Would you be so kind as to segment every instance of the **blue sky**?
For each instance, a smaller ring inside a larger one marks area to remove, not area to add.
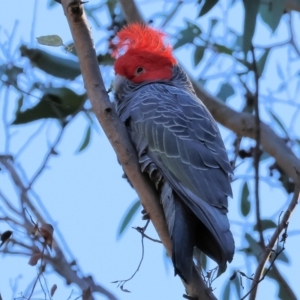
[[[129,205],[137,198],[136,194],[122,177],[122,170],[117,161],[116,156],[105,135],[100,128],[92,133],[92,144],[81,154],[74,154],[80,144],[87,125],[87,120],[83,115],[79,115],[66,130],[62,140],[57,149],[59,155],[50,159],[47,169],[34,185],[34,191],[42,202],[51,217],[51,223],[57,225],[71,251],[70,257],[75,257],[85,275],[91,274],[97,282],[103,285],[121,299],[181,299],[184,290],[179,278],[173,276],[173,268],[164,258],[164,251],[161,245],[145,240],[145,257],[139,272],[126,286],[132,293],[123,293],[111,281],[129,278],[138,265],[141,254],[141,239],[138,233],[131,229],[119,240],[115,237],[121,219]],[[37,1],[34,25],[34,31],[31,31],[35,0],[22,1],[13,0],[2,3],[0,14],[1,25],[0,34],[0,43],[3,44],[12,33],[12,28],[17,24],[12,46],[16,49],[21,42],[32,47],[41,47],[35,42],[35,37],[51,34],[58,34],[66,43],[72,40],[66,20],[59,5],[49,10],[42,1]],[[10,284],[21,274],[14,296],[26,290],[36,276],[37,268],[27,265],[27,258],[6,256],[1,255],[0,260],[0,292],[4,300],[13,299]],[[49,142],[54,140],[59,128],[55,122],[47,121],[41,132],[24,151],[17,162],[25,171],[28,179],[32,177],[41,163]],[[248,164],[244,163],[237,171],[236,175],[239,179],[233,183],[234,198],[229,200],[230,206],[229,217],[238,250],[248,245],[240,237],[241,229],[240,222],[245,222],[243,228],[253,236],[251,225],[254,219],[253,210],[247,220],[241,219],[238,206],[241,180],[249,179],[252,174]],[[299,236],[291,234],[286,245],[286,253],[290,260],[290,265],[278,262],[278,267],[288,278],[295,293],[300,296],[297,272],[300,268],[300,262],[298,258]],[[263,217],[276,216],[289,198],[276,186],[269,186],[263,180],[261,184],[262,213]],[[250,265],[246,265],[242,254],[237,251],[233,263],[229,265],[227,273],[215,281],[215,293],[221,300],[223,287],[235,268],[250,274],[254,271]],[[40,126],[42,122],[11,128],[12,135],[9,153],[15,154],[34,131]],[[73,297],[80,295],[75,287],[66,287],[60,278],[50,272],[46,276],[49,288],[56,282],[58,289],[53,299],[67,299],[74,288]],[[271,38],[270,31],[260,24],[255,36],[255,41],[260,45],[270,41],[284,40],[287,34],[284,23]],[[185,6],[169,25],[168,32],[171,34],[184,24],[185,16],[193,20],[197,12],[192,3]],[[138,1],[145,17],[149,18],[155,12],[171,9],[172,5],[170,1],[165,7],[160,0],[149,3]],[[234,9],[227,17],[227,23],[241,33],[242,29],[243,12],[241,5],[236,5]],[[257,299],[276,299],[277,292],[276,287],[271,281],[266,280],[260,285]],[[18,192],[13,189],[6,174],[0,174],[0,188],[14,204],[18,202]],[[262,92],[265,96],[280,81],[271,67],[262,79]],[[8,101],[8,121],[13,120],[17,97],[17,93],[9,92],[10,98],[6,99],[3,90],[0,94],[1,111],[4,100]],[[189,57],[192,49],[188,47],[175,51],[179,61],[191,71],[192,65]],[[293,108],[281,103],[273,107],[288,125]],[[291,232],[299,230],[298,221],[300,214],[298,209],[294,214],[288,227]],[[286,61],[279,59],[288,50],[282,49],[276,54],[286,76],[294,71],[284,69]],[[229,104],[237,109],[242,106],[241,93],[230,99]],[[229,150],[232,139],[226,129],[220,128]],[[0,153],[4,152],[4,129],[0,124]],[[95,29],[95,25],[91,23],[95,42],[103,38],[103,34]],[[209,90],[216,93],[220,79],[206,85]],[[270,161],[261,164],[261,173],[263,177],[267,176]],[[201,26],[205,30],[209,23],[209,15],[201,19]],[[109,21],[106,14],[98,15],[103,25],[107,26]],[[132,226],[143,226],[139,214],[133,221]],[[54,48],[51,52],[67,56],[62,48]],[[262,109],[262,116],[268,123],[270,119],[266,109]],[[219,68],[228,68],[229,62],[225,59],[219,64]],[[0,232],[8,230],[9,226],[1,221]],[[154,229],[150,226],[148,235],[156,237]],[[213,13],[222,16],[222,10],[217,7]],[[289,92],[296,95],[297,89],[291,85]],[[221,26],[220,36],[224,35],[224,44],[227,36]],[[193,73],[198,74],[202,73],[201,64]],[[290,130],[295,130],[299,125],[299,118]],[[267,231],[265,237],[271,237],[272,231]],[[290,68],[299,68],[299,61]],[[299,25],[299,16],[295,16],[295,22]],[[247,261],[255,267],[255,260]],[[249,284],[244,280],[245,292]],[[83,87],[79,86],[77,91],[82,93]],[[245,139],[244,144],[251,144],[250,140]],[[106,299],[97,294],[96,299]],[[278,128],[272,124],[273,129],[280,132]],[[4,62],[8,58],[1,57]],[[28,63],[24,59],[25,68]],[[37,76],[43,76],[40,71]]]

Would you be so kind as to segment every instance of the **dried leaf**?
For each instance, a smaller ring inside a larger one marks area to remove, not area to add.
[[[57,285],[55,283],[51,288],[50,292],[50,296],[53,297],[54,294],[57,289]]]
[[[8,242],[8,240],[11,236],[13,232],[13,231],[8,230],[4,232],[1,234],[0,242],[1,240],[0,248],[7,240]]]
[[[52,249],[52,244],[54,228],[53,227],[51,224],[46,223],[44,224],[43,224],[39,230],[47,245]]]
[[[39,259],[41,259],[43,255],[43,253],[41,252],[37,252],[39,253],[34,253],[30,258],[29,262],[28,263],[29,265],[34,266],[38,263]]]
[[[92,295],[90,287],[86,288],[88,289],[83,290],[82,295],[82,300],[89,300],[91,299],[91,295]]]

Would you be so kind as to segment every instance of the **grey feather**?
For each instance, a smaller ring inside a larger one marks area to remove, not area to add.
[[[197,98],[187,77],[180,67],[176,66],[173,73],[173,78],[169,81],[148,82],[137,85],[126,80],[115,95],[119,116],[126,124],[132,141],[138,153],[142,171],[148,173],[159,192],[173,245],[173,261],[175,270],[186,282],[190,279],[193,261],[193,251],[194,245],[218,263],[222,273],[226,268],[226,263],[232,260],[234,252],[234,241],[229,228],[229,223],[227,218],[228,196],[232,196],[229,175],[232,171],[217,125],[213,118],[202,102]]]

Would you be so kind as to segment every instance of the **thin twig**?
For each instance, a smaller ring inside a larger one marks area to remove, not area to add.
[[[7,198],[6,197],[1,191],[0,189],[0,196],[2,199],[2,200],[7,207],[13,212],[17,215],[18,215],[19,217],[20,213],[12,204],[11,201],[7,200],[9,199]]]
[[[163,28],[168,24],[177,12],[180,7],[183,3],[183,1],[182,0],[178,0],[177,3],[175,3],[173,8],[172,9],[167,15],[167,16],[163,22],[160,27]]]
[[[31,45],[34,45],[35,40],[36,42],[35,33],[36,24],[37,16],[36,18],[38,6],[39,1],[37,0],[35,0],[34,3],[33,8],[33,12],[31,28],[31,34],[30,32],[31,42],[30,40]]]
[[[14,156],[15,159],[17,159],[20,155],[29,145],[33,140],[36,136],[37,137],[47,122],[48,121],[45,121],[41,123],[41,124],[38,128],[26,141],[23,145],[24,146],[21,146],[19,150]]]
[[[29,183],[27,187],[27,190],[31,189],[32,185],[41,174],[45,168],[52,154],[53,155],[55,153],[55,149],[62,137],[65,127],[65,125],[64,124],[61,128],[59,133],[56,139],[53,144],[49,149],[42,163]]]
[[[259,186],[259,176],[260,150],[260,143],[261,137],[260,130],[260,124],[259,101],[259,78],[260,74],[258,72],[255,55],[254,48],[253,45],[251,48],[253,68],[255,79],[255,85],[254,100],[255,122],[256,126],[255,131],[255,138],[256,142],[254,155],[254,159],[255,179],[254,177],[255,185],[255,195],[256,221],[259,234],[260,244],[261,248],[264,248],[264,242],[263,231],[260,213],[260,209]]]
[[[115,296],[99,284],[94,282],[93,277],[85,277],[79,267],[75,272],[71,264],[67,259],[65,255],[55,238],[53,240],[53,249],[55,254],[53,258],[52,256],[44,255],[44,259],[48,264],[52,266],[53,270],[63,277],[68,282],[76,284],[82,291],[89,285],[94,293],[100,293],[104,295],[107,299],[114,300],[118,300]],[[20,196],[20,203],[22,207],[27,208],[32,212],[37,220],[42,223],[47,223],[38,209],[33,204],[29,197],[28,192],[17,171],[12,159],[7,156],[0,155],[1,164],[4,166],[10,175],[13,183],[19,192]],[[29,232],[31,231],[32,227],[29,228],[30,222],[25,215],[25,209],[23,209],[23,216],[24,223],[23,227]],[[8,253],[14,255],[23,255],[30,256],[31,254],[27,252],[17,251],[6,251],[6,249],[3,249],[3,253]],[[30,248],[32,254],[32,248],[34,245]]]
[[[136,230],[140,233],[141,233],[142,236],[154,242],[158,243],[162,243],[161,241],[156,239],[152,238],[145,234],[143,228],[139,227],[131,227]]]
[[[243,299],[250,294],[249,300],[254,300],[256,296],[257,286],[261,280],[263,271],[266,263],[282,231],[285,230],[288,225],[288,222],[292,213],[298,204],[300,188],[300,174],[298,170],[296,170],[297,175],[298,179],[295,184],[295,189],[293,197],[287,209],[284,214],[278,227],[273,234],[269,242],[267,247],[265,247],[264,251],[261,256],[257,267],[255,273],[254,278],[250,292],[241,299]]]
[[[138,230],[141,234],[141,239],[142,249],[142,253],[140,261],[137,268],[133,274],[132,275],[132,276],[127,279],[123,280],[119,280],[112,282],[114,283],[118,283],[118,288],[120,285],[121,290],[126,292],[130,292],[128,290],[124,289],[124,285],[134,277],[139,270],[143,261],[144,257],[144,239],[145,237],[144,232],[146,231],[148,224],[149,226],[150,220],[147,220],[147,221],[144,227],[138,229],[140,230]],[[135,227],[134,229],[136,229]]]
[[[289,19],[288,23],[291,36],[291,40],[290,42],[298,56],[300,56],[300,50],[297,45],[296,43],[295,36],[292,23],[292,13],[289,13]]]

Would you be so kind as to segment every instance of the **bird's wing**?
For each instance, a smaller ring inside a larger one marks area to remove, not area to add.
[[[227,208],[227,197],[232,195],[228,174],[232,173],[231,167],[228,161],[227,154],[216,123],[206,108],[195,95],[186,92],[171,86],[159,84],[150,84],[137,91],[131,101],[132,104],[130,109],[131,129],[146,140],[149,152],[157,165],[165,175],[166,171],[197,196],[211,205],[222,208]]]
[[[138,152],[145,151],[161,172],[172,188],[190,209],[195,214],[214,236],[220,246],[225,246],[226,260],[231,261],[234,249],[234,244],[232,236],[229,230],[229,225],[227,217],[227,197],[232,195],[228,173],[233,173],[216,123],[202,102],[194,95],[170,85],[153,83],[144,86],[135,92],[130,101],[130,109],[129,129]],[[139,149],[139,145],[143,145],[143,149]]]

